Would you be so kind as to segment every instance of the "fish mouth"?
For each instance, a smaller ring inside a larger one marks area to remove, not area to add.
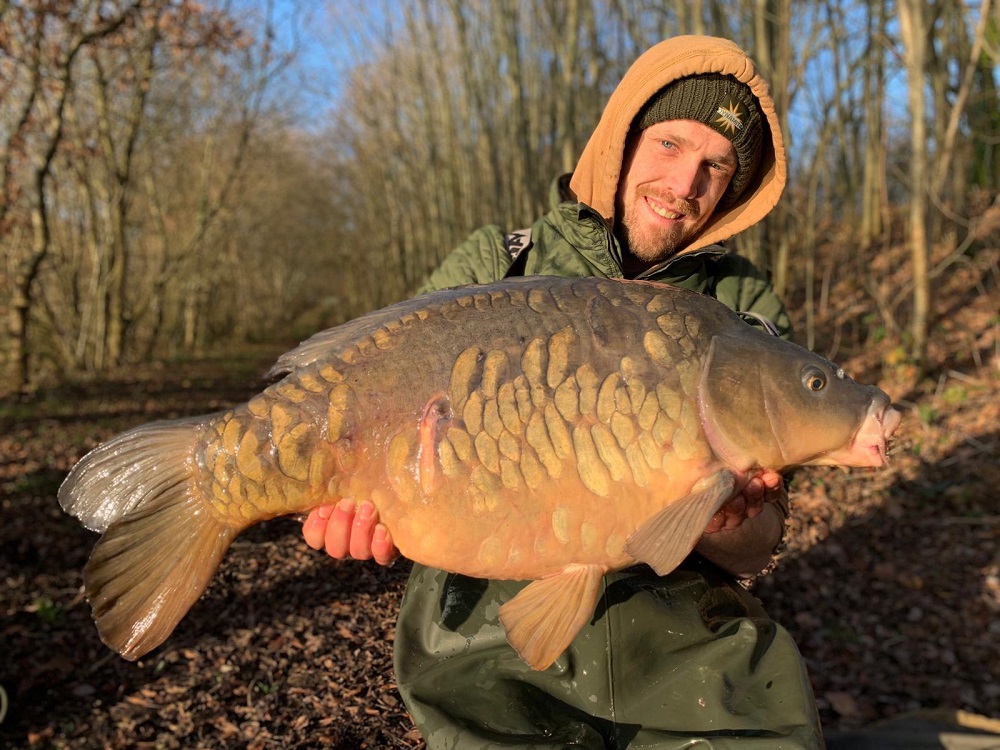
[[[852,440],[845,448],[828,454],[826,458],[832,463],[858,468],[869,467],[878,468],[888,464],[887,447],[888,443],[901,423],[902,417],[901,413],[890,405],[887,397],[880,393],[869,405],[868,410]]]

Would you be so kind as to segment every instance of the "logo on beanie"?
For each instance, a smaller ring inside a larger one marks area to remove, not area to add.
[[[737,131],[742,130],[744,126],[741,117],[740,105],[730,100],[728,108],[720,105],[716,111],[718,117],[713,121],[728,133],[734,133]]]

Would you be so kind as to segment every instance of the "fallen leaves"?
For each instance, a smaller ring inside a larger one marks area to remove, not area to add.
[[[791,517],[786,548],[771,576],[761,580],[754,589],[771,615],[790,630],[806,660],[825,727],[851,728],[917,709],[959,709],[1000,717],[1000,577],[1000,515],[1000,372],[976,364],[986,359],[968,350],[969,333],[987,349],[996,345],[995,304],[974,275],[977,269],[987,285],[1000,256],[996,250],[984,253],[940,286],[939,303],[954,314],[939,327],[931,352],[941,365],[940,376],[920,384],[893,379],[899,372],[878,362],[883,350],[867,342],[839,361],[859,379],[879,381],[893,394],[905,414],[887,471],[850,473],[820,469],[800,472],[793,481]],[[891,273],[895,260],[887,256],[876,273]],[[990,332],[990,341],[977,333]]]
[[[838,714],[844,718],[851,719],[859,717],[861,714],[856,701],[850,693],[846,692],[829,691],[824,694],[825,699]]]
[[[54,497],[63,475],[86,449],[135,423],[208,411],[243,400],[260,385],[248,372],[264,373],[277,352],[270,351],[254,362],[202,361],[157,368],[131,368],[125,380],[77,387],[34,404],[0,403],[0,683],[10,701],[0,728],[0,748],[123,748],[422,748],[423,742],[406,713],[393,680],[391,657],[394,621],[410,566],[402,562],[388,569],[365,563],[338,564],[305,547],[295,521],[272,521],[238,540],[209,589],[165,645],[135,664],[123,661],[101,644],[80,591],[80,573],[96,537],[60,511]],[[951,708],[1000,717],[1000,373],[976,366],[969,340],[985,352],[996,343],[995,305],[973,290],[954,310],[932,345],[945,383],[932,380],[919,387],[882,362],[883,350],[860,335],[850,351],[846,334],[838,360],[860,380],[885,381],[907,414],[888,471],[802,470],[793,481],[792,519],[777,569],[753,588],[773,617],[792,633],[808,666],[825,727],[849,728],[918,708]],[[941,288],[977,290],[965,264]],[[864,295],[830,294],[855,307],[850,319],[860,319]]]
[[[0,747],[92,748],[192,747],[305,748],[413,748],[422,746],[392,683],[391,635],[408,567],[402,563],[387,571],[368,564],[338,564],[306,548],[294,522],[278,521],[253,530],[233,547],[217,578],[165,646],[135,663],[125,662],[101,644],[81,592],[80,574],[96,537],[60,511],[54,495],[66,471],[87,448],[136,423],[211,410],[246,399],[260,384],[246,372],[264,373],[277,352],[271,350],[257,362],[193,362],[174,368],[131,369],[129,381],[77,387],[29,408],[0,405],[0,613],[0,684],[10,696],[10,709],[0,725]],[[142,395],[153,381],[159,396],[154,402]]]

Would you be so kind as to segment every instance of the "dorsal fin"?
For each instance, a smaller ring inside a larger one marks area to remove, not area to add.
[[[296,348],[280,356],[276,363],[267,374],[267,378],[275,378],[311,364],[333,352],[340,351],[350,347],[373,331],[426,306],[429,300],[422,296],[409,300],[403,301],[382,309],[374,311],[335,327],[319,332],[303,342]]]

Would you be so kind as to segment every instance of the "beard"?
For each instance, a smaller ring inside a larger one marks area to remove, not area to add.
[[[700,209],[698,204],[669,194],[661,196],[648,191],[639,190],[632,197],[624,199],[616,209],[616,215],[622,218],[617,223],[616,234],[625,251],[642,264],[648,266],[664,261],[675,254],[692,240],[700,227],[698,220]],[[648,209],[644,204],[647,195],[663,205],[669,205],[684,213],[687,222],[664,228],[653,225],[645,214]]]

